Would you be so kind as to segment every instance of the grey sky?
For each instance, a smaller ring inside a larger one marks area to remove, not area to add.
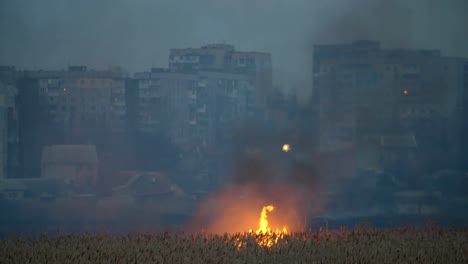
[[[79,0],[0,0],[0,64],[13,64],[20,68],[63,68],[70,64],[85,64],[95,68],[104,68],[110,65],[120,65],[130,71],[145,70],[153,66],[166,66],[170,47],[194,47],[213,42],[233,43],[238,50],[271,51],[275,68],[275,79],[278,84],[306,81],[310,76],[311,47],[315,43],[327,43],[357,39],[368,39],[381,40],[384,47],[440,48],[445,54],[468,57],[468,44],[465,26],[468,22],[468,1],[462,0],[403,0],[399,1],[387,0]]]

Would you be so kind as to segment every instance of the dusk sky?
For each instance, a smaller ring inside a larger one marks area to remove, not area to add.
[[[70,64],[83,64],[93,68],[105,68],[109,66],[119,65],[131,72],[147,70],[151,67],[166,67],[170,48],[197,47],[204,44],[224,42],[235,45],[238,50],[272,52],[275,74],[274,78],[277,85],[289,85],[298,81],[309,81],[312,44],[350,41],[356,39],[381,40],[383,47],[403,47],[429,49],[441,49],[444,54],[468,57],[467,32],[465,27],[468,23],[468,0],[416,0],[412,1],[372,0],[199,0],[82,0],[78,1],[64,0],[1,0],[0,5],[0,64],[14,65],[21,69],[61,69]]]

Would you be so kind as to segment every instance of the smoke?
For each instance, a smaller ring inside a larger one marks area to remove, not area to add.
[[[294,85],[299,93],[306,95],[311,86],[312,44],[344,42],[360,39],[380,40],[383,47],[396,48],[441,49],[444,54],[455,56],[468,56],[468,50],[466,30],[468,1],[462,0],[441,1],[435,0],[290,0],[197,0],[104,0],[100,1],[88,0],[74,1],[68,0],[2,0],[0,4],[0,64],[11,64],[21,68],[63,68],[70,64],[84,64],[92,68],[102,68],[111,65],[120,65],[131,71],[141,71],[149,68],[167,66],[169,49],[177,47],[194,47],[213,42],[224,42],[234,44],[238,50],[272,52],[275,84],[283,88]],[[297,218],[283,220],[289,223],[301,218],[303,212],[312,211],[309,201],[323,202],[316,196],[322,180],[308,154],[309,148],[296,152],[302,141],[292,142],[293,150],[289,153],[281,153],[281,145],[289,140],[264,128],[259,132],[242,134],[237,141],[238,149],[233,154],[232,183],[208,199],[199,210],[199,222],[217,230],[233,227],[244,230],[258,217],[262,206],[272,203],[277,207],[273,214],[290,208],[296,210]],[[264,149],[260,154],[245,155],[245,147]],[[247,212],[245,223],[235,224],[239,218],[244,219],[240,212]],[[295,156],[297,152],[306,153],[303,157]],[[245,192],[243,200],[238,196]]]
[[[249,123],[234,132],[234,142],[231,155],[232,159],[231,177],[225,186],[208,197],[202,202],[195,215],[190,230],[195,231],[205,230],[213,233],[236,232],[244,232],[250,229],[256,230],[261,210],[264,206],[273,205],[276,209],[268,215],[272,215],[269,219],[272,230],[281,229],[286,225],[290,231],[302,231],[306,226],[307,217],[318,212],[324,208],[324,199],[319,195],[321,180],[311,157],[312,148],[300,148],[302,139],[291,136],[292,128],[278,129]],[[291,150],[287,152],[282,152],[282,146],[286,143],[291,144]]]
[[[449,55],[468,56],[468,48],[464,25],[468,24],[465,14],[468,4],[465,0],[440,1],[415,0],[411,1],[395,0],[319,0],[315,1],[303,0],[286,1],[280,0],[261,0],[217,1],[209,0],[193,1],[143,0],[139,1],[117,0],[94,1],[90,0],[76,1],[51,0],[45,1],[22,0],[17,1],[8,0],[0,2],[0,35],[2,39],[0,46],[0,64],[12,64],[22,68],[62,68],[70,64],[85,64],[91,67],[106,67],[110,65],[121,65],[131,71],[145,70],[153,66],[167,66],[169,49],[176,47],[195,47],[211,42],[233,43],[239,50],[254,50],[271,52],[273,56],[275,81],[280,87],[289,86],[297,81],[310,83],[312,44],[327,43],[364,39],[380,40],[385,47],[436,48]]]

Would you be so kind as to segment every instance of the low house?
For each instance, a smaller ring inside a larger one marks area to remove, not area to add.
[[[116,187],[113,190],[114,194],[127,195],[131,195],[137,202],[147,201],[162,200],[169,197],[181,197],[185,195],[179,186],[171,182],[167,177],[160,173],[156,172],[141,172],[136,174],[129,178],[126,184]]]
[[[43,178],[61,178],[66,184],[70,184],[79,189],[86,189],[94,186],[97,180],[98,172],[98,160],[96,148],[94,145],[52,145],[44,147],[42,154],[41,169],[41,174]]]
[[[3,199],[14,200],[24,199],[46,201],[55,201],[55,198],[66,195],[66,187],[61,179],[47,178],[17,178],[13,179],[4,179],[0,180],[0,195]]]
[[[22,182],[15,179],[1,179],[0,182],[0,199],[11,200],[20,200],[24,198],[25,190],[26,192],[26,187]]]

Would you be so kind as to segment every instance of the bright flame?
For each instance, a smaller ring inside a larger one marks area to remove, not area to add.
[[[267,212],[270,212],[274,210],[274,206],[270,205],[263,207],[259,221],[259,227],[256,232],[258,234],[262,233],[265,234],[272,232],[268,226]]]
[[[289,152],[290,150],[290,145],[288,144],[284,144],[282,147],[282,151],[285,152]]]
[[[259,228],[255,231],[256,239],[257,244],[264,247],[271,247],[278,243],[279,239],[282,239],[288,233],[288,229],[285,227],[282,228],[282,230],[277,229],[274,233],[269,226],[268,218],[267,213],[274,211],[274,206],[268,205],[269,206],[264,206],[261,212],[259,222]],[[239,237],[235,241],[236,248],[240,249],[245,243]],[[248,234],[251,235],[253,234],[253,229],[249,229]]]
[[[271,247],[272,246],[277,243],[279,239],[284,237],[284,235],[288,233],[287,227],[283,227],[282,230],[276,229],[275,233],[270,229],[268,219],[267,213],[272,212],[275,208],[274,206],[270,205],[267,206],[263,207],[260,217],[259,222],[259,227],[256,232],[256,234],[260,236],[257,239],[257,243],[261,246]]]

